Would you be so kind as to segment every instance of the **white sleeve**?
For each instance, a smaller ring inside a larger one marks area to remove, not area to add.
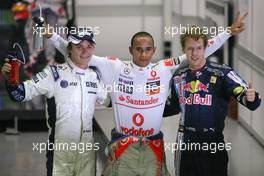
[[[205,53],[205,58],[206,58],[212,54],[216,51],[223,45],[226,40],[228,40],[231,35],[231,34],[226,31],[224,32],[223,32],[219,34],[215,37],[209,40],[208,41],[207,48],[206,46]]]
[[[38,73],[37,74],[37,75],[32,77],[31,79],[24,82],[25,92],[25,99],[22,101],[28,101],[35,97],[35,96],[44,95],[49,98],[53,96],[54,92],[54,78],[51,71],[51,67],[49,66],[42,71]]]
[[[172,76],[177,69],[183,68],[187,66],[188,66],[186,55],[182,55],[177,58],[170,58],[159,61],[158,64],[162,66],[164,70],[165,69],[166,70],[169,77],[173,77]]]
[[[97,102],[101,104],[103,104],[105,101],[107,97],[107,91],[105,86],[101,80],[98,87],[97,96]]]
[[[54,44],[55,48],[59,50],[61,53],[66,59],[68,56],[67,51],[68,41],[64,39],[59,35],[57,33],[53,33],[51,38],[47,39],[49,40]]]
[[[90,61],[89,64],[91,66],[95,66],[99,71],[102,76],[103,82],[107,85],[113,84],[112,83],[113,79],[115,70],[118,63],[119,65],[121,61],[119,59],[115,58],[107,57],[103,57],[93,56]]]

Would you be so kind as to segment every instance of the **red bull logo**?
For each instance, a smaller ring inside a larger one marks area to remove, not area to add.
[[[182,89],[183,91],[187,91],[191,93],[195,93],[201,91],[208,92],[208,87],[198,80],[197,81],[193,81],[184,85],[182,85]]]
[[[200,94],[190,94],[190,96],[186,98],[187,97],[180,97],[179,100],[180,104],[184,104],[185,106],[185,104],[190,105],[194,104],[198,105],[202,105],[211,106],[212,104],[212,95],[207,94],[207,95],[204,96],[206,97],[201,97]]]

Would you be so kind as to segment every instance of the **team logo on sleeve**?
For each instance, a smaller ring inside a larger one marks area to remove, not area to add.
[[[109,60],[113,60],[113,61],[117,60],[117,57],[107,56],[108,61]]]
[[[173,66],[173,59],[171,58],[166,59],[164,61],[164,65],[167,66]]]
[[[207,44],[207,47],[209,47],[213,45],[214,44],[214,40],[209,40]]]

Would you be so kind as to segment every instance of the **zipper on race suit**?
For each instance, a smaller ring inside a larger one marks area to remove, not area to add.
[[[83,112],[83,90],[82,79],[81,78],[83,77],[79,76],[80,83],[81,95],[81,104],[80,119],[81,123],[80,132],[80,142],[81,142],[83,134],[83,120],[82,116]]]

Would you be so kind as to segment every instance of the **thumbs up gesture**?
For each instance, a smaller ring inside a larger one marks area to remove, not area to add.
[[[247,90],[246,91],[246,100],[250,102],[253,102],[255,99],[255,90],[253,88],[253,83],[251,80],[249,83],[249,86]]]

